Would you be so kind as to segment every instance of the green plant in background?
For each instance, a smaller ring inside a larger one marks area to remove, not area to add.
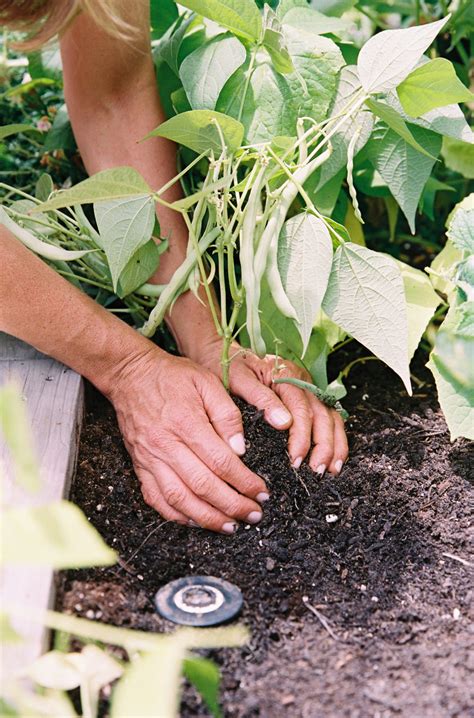
[[[178,715],[182,673],[194,684],[214,716],[221,716],[218,699],[220,672],[211,661],[189,654],[192,649],[242,645],[247,639],[246,629],[238,626],[221,629],[184,629],[169,635],[161,635],[118,628],[50,611],[38,612],[36,617],[31,615],[35,609],[30,605],[7,607],[0,614],[3,643],[22,641],[10,622],[24,615],[60,632],[62,644],[68,646],[72,636],[86,643],[79,653],[55,649],[41,656],[30,666],[25,666],[20,675],[2,685],[0,708],[2,716],[54,716],[65,718],[78,716],[66,691],[79,687],[81,700],[81,715],[90,718],[97,716],[100,690],[105,686],[117,680],[111,696],[111,715],[120,718],[133,715],[173,717]],[[12,507],[1,503],[1,565],[49,566],[58,569],[96,565],[105,566],[115,563],[117,556],[104,542],[78,507],[66,500],[32,507]],[[28,491],[37,492],[40,488],[38,468],[32,449],[32,441],[24,406],[17,388],[12,385],[0,386],[0,431],[9,447],[16,479]],[[129,664],[113,658],[104,647],[109,644],[123,648],[129,656]],[[24,677],[33,682],[34,690],[25,685]]]
[[[437,178],[440,152],[453,167],[460,152],[471,152],[473,135],[457,102],[471,102],[473,96],[455,73],[460,69],[445,58],[424,54],[440,32],[451,24],[456,48],[464,47],[458,12],[429,24],[382,31],[365,41],[360,51],[349,43],[355,32],[345,11],[356,3],[285,1],[258,9],[253,0],[190,0],[180,4],[195,12],[179,14],[173,2],[152,3],[153,45],[160,91],[171,118],[151,134],[171,138],[180,145],[180,172],[175,179],[155,192],[132,168],[111,169],[64,191],[36,196],[46,201],[34,208],[15,203],[4,206],[18,238],[26,228],[38,238],[74,252],[92,250],[66,265],[50,260],[64,275],[91,288],[106,305],[121,295],[134,319],[146,336],[152,336],[180,292],[204,286],[223,345],[221,368],[227,386],[235,338],[261,355],[275,347],[277,354],[301,361],[311,374],[319,394],[332,405],[345,394],[343,381],[353,363],[329,386],[325,367],[329,353],[349,336],[358,340],[399,374],[410,392],[409,362],[432,315],[441,301],[424,273],[392,257],[395,245],[384,240],[379,252],[365,246],[362,217],[372,211],[372,198],[383,197],[393,242],[400,210],[413,234],[419,207],[433,221],[436,195],[454,188]],[[151,288],[146,282],[160,258],[153,239],[153,203],[163,203],[164,189],[179,179],[186,196],[171,206],[183,215],[190,236],[188,256],[166,287]],[[389,4],[383,11],[409,14],[431,19],[427,5]],[[210,286],[215,276],[218,280],[219,306],[214,304]],[[442,248],[431,239],[413,237],[422,247]],[[88,220],[80,205],[92,202],[95,220]],[[358,12],[368,14],[367,4],[358,2]],[[464,179],[453,194],[461,199]]]
[[[447,231],[448,243],[432,264],[430,273],[433,283],[444,295],[450,307],[438,331],[428,365],[435,377],[440,403],[446,418],[452,439],[462,436],[474,439],[474,265],[474,194],[471,194],[455,207],[449,219]]]

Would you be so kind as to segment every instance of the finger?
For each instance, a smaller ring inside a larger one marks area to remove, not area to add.
[[[237,455],[242,456],[246,451],[241,413],[236,405],[227,393],[218,379],[210,378],[206,376],[206,379],[197,387],[202,398],[206,412],[210,421],[216,432],[231,448]]]
[[[332,412],[334,423],[334,451],[333,458],[328,468],[333,475],[338,475],[341,471],[344,463],[347,459],[349,451],[348,450],[348,444],[343,419],[337,412],[333,411]]]
[[[199,428],[185,436],[180,437],[181,441],[187,445],[216,476],[232,486],[240,493],[260,503],[265,502],[269,497],[269,493],[265,483],[261,478],[248,469],[215,432],[205,416],[205,420],[200,424]]]
[[[189,517],[178,511],[167,504],[154,476],[148,471],[144,469],[135,469],[135,472],[141,484],[142,495],[146,503],[157,511],[163,518],[183,524],[189,524]]]
[[[227,515],[239,520],[252,524],[258,523],[262,517],[262,511],[259,504],[240,494],[219,478],[186,446],[181,445],[174,455],[171,466],[195,495]]]
[[[310,450],[313,425],[313,416],[308,397],[302,390],[288,384],[276,384],[274,389],[279,395],[294,419],[289,431],[288,451],[293,468],[298,468]]]
[[[293,419],[291,414],[273,390],[261,383],[250,368],[246,371],[240,372],[238,376],[234,377],[232,384],[232,389],[235,394],[264,413],[265,420],[273,427],[280,430],[289,429]]]
[[[237,523],[229,516],[215,508],[205,501],[195,495],[184,483],[172,467],[161,461],[153,463],[153,472],[158,478],[159,485],[165,501],[168,506],[186,516],[201,527],[227,534],[234,534],[238,527]]]
[[[313,412],[313,439],[315,446],[311,454],[309,464],[313,471],[322,476],[331,464],[334,452],[334,420],[331,411],[314,397],[310,397],[310,401]]]

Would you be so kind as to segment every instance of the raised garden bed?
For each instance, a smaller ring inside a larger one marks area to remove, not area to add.
[[[58,609],[116,625],[158,631],[175,629],[155,613],[153,595],[167,581],[190,574],[217,575],[238,584],[245,596],[241,620],[249,626],[252,638],[247,648],[210,652],[222,669],[222,706],[228,718],[324,716],[359,718],[400,716],[442,718],[467,716],[474,701],[469,662],[469,606],[472,601],[470,574],[473,565],[468,546],[470,481],[474,478],[466,440],[451,443],[426,370],[419,360],[413,372],[423,383],[409,399],[396,376],[376,361],[353,369],[350,379],[352,390],[346,404],[352,415],[348,425],[352,456],[339,478],[318,479],[304,465],[297,473],[289,465],[285,450],[285,435],[269,428],[252,408],[243,407],[248,445],[246,463],[266,478],[273,492],[260,527],[242,527],[232,539],[163,522],[143,501],[110,406],[92,390],[88,396],[88,410],[72,497],[122,559],[112,568],[71,571],[60,577]],[[181,716],[207,715],[199,697],[190,689],[185,689]]]

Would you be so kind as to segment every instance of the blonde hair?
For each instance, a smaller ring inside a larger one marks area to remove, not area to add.
[[[27,32],[27,38],[23,41],[16,43],[17,48],[28,50],[38,48],[66,29],[73,19],[82,11],[91,16],[97,24],[111,34],[129,40],[133,39],[136,35],[136,29],[125,19],[123,10],[125,5],[123,0],[0,0],[0,26],[7,26],[17,30]]]

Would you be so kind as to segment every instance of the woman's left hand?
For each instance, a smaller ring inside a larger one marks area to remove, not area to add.
[[[342,418],[335,410],[328,407],[310,393],[290,384],[273,384],[275,378],[292,377],[312,382],[310,375],[305,370],[289,360],[279,359],[276,366],[275,356],[269,355],[261,359],[249,350],[244,350],[235,343],[231,349],[232,360],[230,366],[230,392],[263,411],[266,421],[275,428],[282,430],[289,429],[288,453],[293,467],[298,468],[314,444],[309,457],[309,465],[317,474],[322,475],[327,471],[334,475],[339,474],[348,455],[348,445]],[[200,352],[199,362],[221,378],[222,373],[220,364],[222,339],[217,339]]]

